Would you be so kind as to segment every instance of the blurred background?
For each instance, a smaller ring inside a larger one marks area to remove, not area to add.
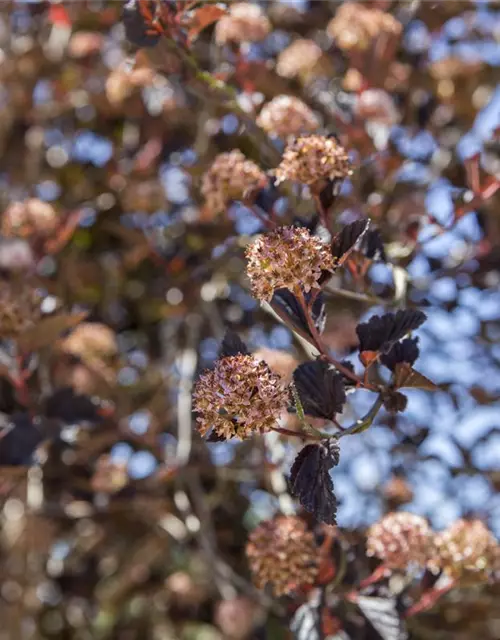
[[[350,357],[357,345],[355,326],[361,319],[405,303],[423,308],[429,318],[420,331],[419,371],[439,385],[439,391],[410,390],[407,411],[396,415],[382,413],[367,433],[342,440],[340,464],[332,476],[339,501],[338,526],[358,532],[396,506],[427,517],[438,531],[462,516],[479,518],[500,536],[500,230],[498,180],[500,173],[500,4],[486,1],[378,1],[357,5],[391,14],[399,27],[392,34],[381,24],[341,12],[341,2],[275,1],[259,3],[271,27],[257,42],[228,42],[209,19],[204,30],[193,12],[205,3],[180,3],[175,7],[196,65],[225,82],[230,92],[216,90],[197,76],[173,46],[139,49],[125,38],[121,1],[2,1],[0,9],[0,268],[4,282],[33,283],[43,295],[42,312],[89,313],[76,330],[48,337],[36,357],[20,364],[35,371],[23,393],[6,375],[0,390],[2,423],[15,441],[0,438],[0,610],[0,638],[193,638],[287,638],[286,627],[253,590],[243,551],[249,529],[281,508],[286,495],[285,476],[297,448],[281,438],[204,444],[191,416],[191,388],[198,374],[213,363],[226,328],[233,327],[273,367],[287,375],[306,356],[293,334],[251,298],[242,248],[263,225],[242,203],[232,203],[223,216],[209,210],[200,192],[202,176],[218,153],[237,148],[267,171],[276,165],[287,140],[254,125],[262,106],[280,94],[298,97],[314,111],[320,132],[334,132],[351,154],[355,169],[333,204],[335,227],[369,216],[382,239],[386,255],[369,255],[362,289],[341,275],[327,294],[326,343],[338,357]],[[499,638],[498,588],[461,593],[418,619],[415,638]],[[315,206],[306,189],[271,189],[265,194],[282,223],[314,224]],[[58,436],[27,444],[29,429],[57,416]],[[348,423],[368,410],[362,394],[354,395],[343,417]],[[0,312],[0,329],[14,314],[30,313],[9,298]],[[52,409],[45,402],[63,388]],[[5,345],[2,368],[13,353]]]

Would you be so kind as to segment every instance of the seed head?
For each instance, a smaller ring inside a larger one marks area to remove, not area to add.
[[[293,227],[283,227],[259,237],[246,250],[247,264],[247,272],[252,284],[253,295],[258,299],[264,301],[270,301],[274,291],[283,288],[308,292],[313,288],[318,286],[318,282],[323,270],[333,270],[333,258],[329,249],[319,238],[310,235],[308,229]]]
[[[417,515],[405,512],[394,512],[388,514],[381,520],[370,527],[367,534],[367,555],[379,557],[387,567],[394,569],[404,569],[411,563],[416,563],[424,566],[428,561],[433,549],[432,544],[432,530],[425,519]]]
[[[289,144],[285,149],[281,163],[274,172],[278,183],[288,180],[305,184],[313,188],[326,180],[342,179],[352,174],[349,161],[346,151],[335,139],[313,134],[313,135],[300,137]]]
[[[1,280],[0,285],[0,337],[5,338],[15,338],[27,330],[35,326],[41,315],[41,310],[40,306],[42,299],[38,292],[30,286],[17,283],[9,283]]]
[[[313,69],[320,59],[322,55],[322,50],[313,40],[307,39],[297,39],[279,54],[276,67],[278,75],[288,78],[293,78],[307,73],[313,70]]]
[[[200,376],[194,391],[194,409],[198,414],[199,431],[203,436],[211,427],[220,436],[227,439],[236,437],[242,440],[256,433],[264,433],[274,426],[281,413],[286,410],[289,403],[289,397],[280,377],[272,372],[267,364],[249,355],[239,355],[221,358],[216,364],[214,369],[206,372]]]
[[[53,206],[36,198],[31,198],[22,202],[16,202],[11,204],[5,211],[2,217],[1,230],[2,234],[7,237],[29,237],[35,235],[43,237],[47,237],[55,231],[58,225],[58,216]]]
[[[217,23],[215,31],[215,37],[216,41],[220,46],[228,43],[257,42],[264,40],[271,30],[271,24],[259,6],[251,3],[235,3],[229,8],[229,13],[221,18]]]
[[[293,516],[278,516],[273,519],[263,522],[250,534],[246,552],[255,583],[260,589],[270,582],[276,596],[287,594],[299,587],[313,583],[318,571],[317,562],[318,552],[312,532],[307,531],[305,522],[300,518]]]
[[[348,2],[339,6],[334,17],[328,25],[327,32],[341,50],[366,50],[374,43],[375,39],[382,35],[389,36],[399,36],[402,30],[402,24],[389,13],[376,8],[372,8],[353,2]]]
[[[433,569],[441,569],[451,577],[456,579],[475,578],[480,581],[486,579],[494,569],[498,561],[499,545],[490,531],[479,519],[470,521],[459,519],[446,529],[436,535],[434,541],[436,552],[428,565]]]
[[[202,179],[201,192],[205,199],[207,208],[215,214],[223,212],[232,201],[239,200],[250,200],[257,191],[267,184],[267,178],[264,172],[252,161],[247,159],[240,150],[235,149],[229,152],[219,154],[215,159],[212,165],[204,175]]]
[[[257,119],[257,124],[271,135],[279,137],[286,137],[314,131],[318,128],[319,122],[317,118],[310,108],[301,100],[292,96],[284,95],[276,97],[263,107]]]

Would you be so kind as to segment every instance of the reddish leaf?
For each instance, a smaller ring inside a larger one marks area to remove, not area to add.
[[[395,372],[396,373],[395,380],[395,387],[400,388],[416,388],[431,391],[439,390],[439,387],[429,379],[422,374],[415,370],[407,363],[401,363],[396,365]]]
[[[88,315],[87,311],[76,314],[64,314],[51,316],[43,319],[34,327],[27,330],[17,340],[20,350],[25,353],[32,352],[42,348],[51,344],[65,331],[74,327],[84,320]]]
[[[205,5],[194,11],[189,20],[188,25],[188,41],[190,43],[197,38],[201,31],[221,18],[226,13],[225,9],[216,5]]]

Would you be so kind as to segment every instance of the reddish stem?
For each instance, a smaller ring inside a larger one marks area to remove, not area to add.
[[[374,391],[378,391],[373,385],[365,384],[363,380],[348,368],[343,365],[329,354],[321,339],[310,312],[310,308],[306,302],[302,290],[298,289],[295,292],[301,306],[304,312],[310,333],[315,345],[322,357],[329,361],[336,369],[346,377],[354,381],[359,386]]]
[[[449,584],[439,589],[432,588],[432,589],[424,593],[418,601],[409,609],[405,612],[405,617],[410,617],[430,608],[436,603],[439,598],[456,586],[454,581],[449,583]]]

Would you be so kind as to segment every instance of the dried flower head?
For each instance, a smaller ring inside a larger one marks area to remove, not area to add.
[[[313,188],[321,184],[326,180],[342,179],[352,174],[348,157],[344,148],[332,137],[327,137],[314,135],[300,137],[287,145],[280,164],[274,172],[278,183],[288,180],[305,184]]]
[[[399,36],[402,30],[402,24],[390,14],[379,9],[352,2],[348,2],[340,5],[334,17],[327,26],[327,33],[332,37],[339,48],[345,50],[367,50],[379,36]]]
[[[292,78],[311,72],[322,56],[322,50],[313,40],[307,39],[297,39],[279,54],[276,67],[277,72],[281,77]]]
[[[230,6],[229,13],[221,18],[217,23],[215,31],[215,37],[216,41],[220,46],[228,43],[257,42],[264,40],[271,30],[271,25],[268,19],[258,5],[249,3],[236,3]]]
[[[99,323],[80,323],[74,330],[62,343],[62,349],[67,353],[79,358],[87,363],[96,363],[108,361],[118,354],[118,347],[115,334],[110,328],[103,324]]]
[[[35,326],[41,315],[41,297],[37,290],[29,286],[18,283],[9,283],[4,281],[0,281],[0,338],[13,338],[20,335],[25,331]]]
[[[263,107],[257,119],[257,124],[271,135],[279,137],[295,136],[302,133],[308,133],[317,130],[319,122],[312,110],[301,100],[295,97],[286,95],[282,95],[276,97]]]
[[[246,552],[255,583],[260,589],[270,582],[276,597],[289,593],[298,587],[314,583],[318,569],[317,562],[318,552],[312,532],[307,531],[306,524],[302,519],[292,516],[278,516],[273,519],[263,522],[250,534]]]
[[[215,367],[200,376],[194,392],[194,409],[198,414],[199,431],[204,436],[212,427],[216,434],[227,439],[234,437],[244,439],[255,433],[264,433],[274,426],[281,413],[286,409],[289,403],[288,392],[284,387],[281,378],[272,372],[267,364],[249,355],[240,355],[225,357],[217,361]]]
[[[205,200],[207,208],[215,214],[223,212],[232,201],[250,199],[256,192],[267,184],[266,174],[252,161],[247,159],[240,150],[234,150],[218,155],[211,166],[202,178],[201,192]]]
[[[369,528],[367,535],[367,555],[379,557],[386,566],[392,569],[404,569],[411,563],[425,566],[432,554],[433,549],[432,540],[432,530],[425,519],[417,515],[405,512],[394,512],[388,514]]]
[[[36,198],[31,198],[21,202],[16,202],[11,204],[5,211],[2,217],[1,230],[2,234],[7,237],[29,237],[33,235],[37,235],[43,237],[47,237],[55,231],[58,225],[58,217],[54,207],[50,204]]]
[[[247,259],[247,272],[252,284],[253,295],[259,300],[268,301],[272,298],[274,291],[283,288],[293,291],[303,291],[308,292],[313,288],[318,287],[318,281],[323,270],[333,270],[333,259],[328,247],[318,238],[311,235],[307,229],[294,227],[282,227],[259,237],[247,247],[246,255]]]
[[[468,520],[459,519],[446,529],[435,536],[434,542],[436,552],[428,565],[434,570],[441,569],[451,577],[455,579],[476,579],[480,581],[486,579],[493,570],[498,560],[499,544],[483,522],[479,520]]]
[[[92,489],[96,492],[99,492],[111,494],[119,491],[125,487],[128,481],[127,463],[115,461],[108,455],[103,455],[97,460],[95,472],[91,480]]]

